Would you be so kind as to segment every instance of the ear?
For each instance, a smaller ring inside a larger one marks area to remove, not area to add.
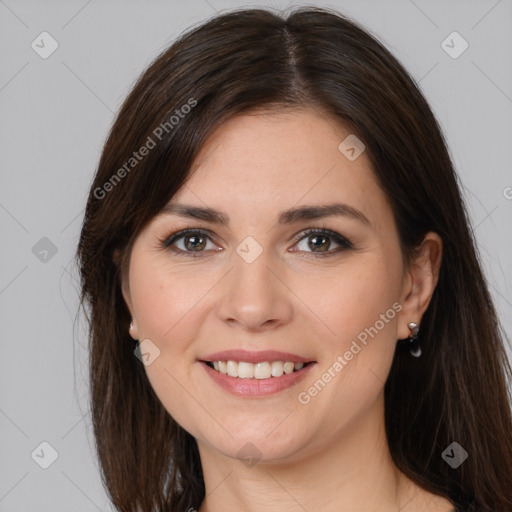
[[[138,331],[136,321],[134,317],[131,298],[128,281],[128,276],[125,272],[122,265],[122,258],[121,253],[119,249],[115,249],[113,253],[113,260],[116,265],[120,270],[119,274],[120,276],[120,282],[122,294],[125,302],[132,318],[131,325],[129,331],[130,335],[134,340],[138,339]]]
[[[414,258],[404,276],[400,299],[400,303],[403,307],[398,316],[397,335],[398,339],[406,339],[411,333],[408,324],[412,322],[418,323],[421,332],[421,319],[429,304],[438,281],[440,268],[442,259],[442,240],[438,234],[433,232],[428,232],[425,236],[421,245],[417,248]]]

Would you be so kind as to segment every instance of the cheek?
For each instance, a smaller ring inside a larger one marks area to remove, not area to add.
[[[154,340],[161,349],[172,352],[180,352],[186,349],[186,339],[194,339],[194,332],[201,326],[197,316],[201,311],[201,300],[215,284],[214,275],[196,272],[191,266],[178,272],[159,258],[154,261],[142,254],[134,254],[131,264],[130,273],[130,285],[133,307],[139,329],[140,336]]]
[[[350,266],[337,272],[332,272],[323,282],[323,286],[311,287],[310,303],[328,330],[322,327],[322,359],[318,376],[301,386],[303,403],[310,399],[322,408],[329,408],[334,416],[349,421],[369,408],[382,390],[392,363],[396,342],[396,330],[397,318],[402,306],[398,303],[401,269],[399,260],[388,259],[389,255],[373,252],[355,258]],[[346,415],[350,410],[355,416]]]
[[[153,262],[142,253],[133,253],[130,271],[130,288],[134,312],[136,316],[140,339],[150,339],[158,348],[160,352],[153,362],[145,367],[146,374],[153,389],[167,411],[184,429],[196,435],[197,424],[204,423],[201,407],[190,396],[200,396],[199,391],[191,387],[197,367],[193,341],[198,338],[200,329],[203,322],[204,301],[208,298],[207,293],[214,284],[213,277],[190,270],[177,272],[161,261]]]
[[[380,340],[373,344],[376,351],[393,349],[394,338],[396,331],[397,310],[401,309],[397,302],[400,288],[400,268],[397,264],[391,265],[385,255],[377,252],[355,255],[351,261],[329,270],[324,277],[319,277],[314,280],[298,279],[293,288],[315,315],[314,325],[324,347],[328,351],[331,358],[350,349],[352,341],[359,340],[363,347],[366,340],[368,348],[371,340]]]

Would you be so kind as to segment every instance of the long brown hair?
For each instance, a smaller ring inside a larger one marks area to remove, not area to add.
[[[187,511],[190,507],[199,508],[206,492],[196,440],[178,425],[159,402],[134,351],[135,345],[128,333],[130,315],[121,293],[121,277],[126,272],[133,240],[189,178],[193,161],[208,135],[225,120],[242,112],[311,107],[335,117],[364,143],[374,172],[392,207],[406,262],[428,231],[438,232],[443,241],[443,257],[438,284],[421,324],[422,358],[411,358],[399,342],[385,389],[385,423],[391,455],[398,468],[420,486],[472,511],[512,511],[512,423],[508,383],[512,373],[504,347],[505,335],[496,315],[482,270],[460,188],[441,128],[414,80],[382,44],[355,22],[331,10],[303,6],[285,17],[263,9],[242,9],[219,15],[188,31],[158,57],[141,76],[119,111],[104,147],[88,200],[76,257],[81,273],[81,304],[90,325],[90,383],[93,426],[103,481],[114,504],[121,511]],[[468,459],[455,470],[440,455],[454,441],[468,451]]]

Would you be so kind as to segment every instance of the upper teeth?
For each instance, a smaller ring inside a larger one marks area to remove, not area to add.
[[[266,362],[262,362],[254,364],[249,362],[229,361],[213,361],[214,369],[223,374],[226,374],[232,377],[247,378],[266,379],[272,377],[281,377],[283,373],[290,374],[295,370],[299,370],[305,365],[301,362],[284,362],[280,361]]]

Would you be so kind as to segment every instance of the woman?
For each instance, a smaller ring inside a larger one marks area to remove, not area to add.
[[[183,35],[144,72],[121,108],[107,139],[89,196],[77,254],[82,276],[82,302],[90,308],[90,371],[93,426],[103,478],[114,505],[121,511],[313,510],[404,511],[512,511],[512,423],[507,385],[510,371],[501,330],[480,265],[456,177],[440,127],[413,79],[384,47],[356,23],[332,11],[302,7],[285,18],[264,10],[240,10],[220,15]]]

